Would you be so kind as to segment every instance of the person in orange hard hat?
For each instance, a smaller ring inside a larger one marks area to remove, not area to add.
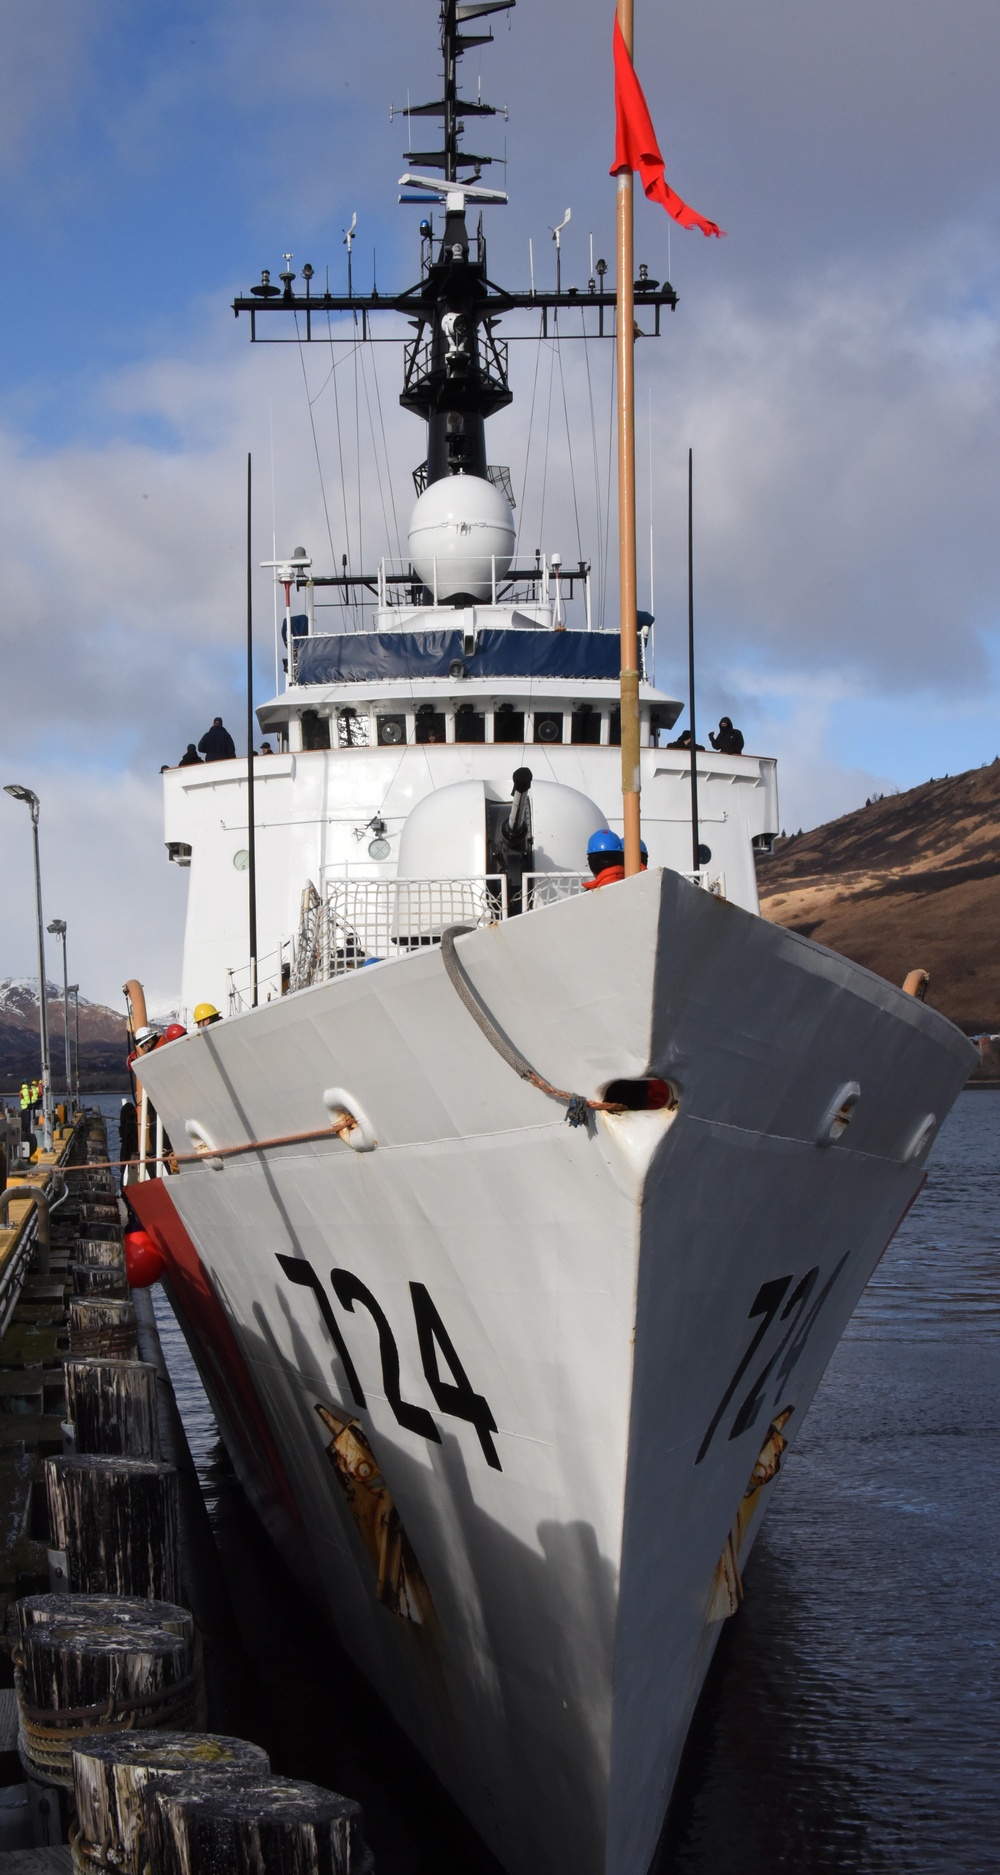
[[[193,1012],[193,1019],[197,1029],[203,1030],[222,1019],[219,1012],[215,1006],[207,1002],[203,1002],[196,1006]]]

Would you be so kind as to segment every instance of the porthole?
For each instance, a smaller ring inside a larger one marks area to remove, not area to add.
[[[233,865],[239,871],[246,871],[249,866],[249,859],[250,857],[248,849],[240,849],[233,855]]]
[[[929,1147],[937,1125],[936,1115],[932,1112],[924,1115],[911,1133],[903,1152],[903,1164],[910,1164],[922,1157]]]
[[[817,1145],[827,1146],[840,1140],[848,1129],[861,1096],[860,1086],[855,1080],[841,1084],[829,1102],[815,1136]]]

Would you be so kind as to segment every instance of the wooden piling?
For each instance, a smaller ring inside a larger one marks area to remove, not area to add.
[[[90,1615],[27,1625],[14,1666],[20,1723],[19,1750],[28,1775],[65,1788],[72,1787],[72,1747],[77,1740],[105,1730],[194,1729],[196,1689],[191,1643],[175,1631],[152,1624],[122,1624],[113,1615],[102,1621]]]
[[[144,1793],[152,1778],[160,1791],[193,1774],[202,1783],[226,1781],[244,1784],[271,1774],[267,1752],[243,1740],[219,1735],[148,1731],[94,1737],[76,1744],[73,1751],[74,1790],[79,1832],[74,1848],[79,1867],[110,1866],[126,1875],[139,1875],[152,1866],[145,1822]]]
[[[22,1642],[28,1627],[46,1622],[89,1621],[106,1624],[112,1620],[125,1627],[155,1626],[174,1632],[193,1650],[195,1646],[195,1624],[191,1611],[179,1604],[146,1598],[107,1595],[51,1594],[24,1596],[17,1602],[15,1610],[18,1636]]]
[[[128,1300],[129,1288],[124,1269],[106,1268],[78,1263],[74,1266],[73,1275],[74,1291],[79,1296],[102,1297],[120,1300]]]
[[[123,1242],[120,1237],[116,1239],[98,1239],[80,1238],[77,1243],[77,1262],[88,1268],[105,1268],[125,1271],[125,1259]]]
[[[72,1592],[117,1594],[177,1601],[180,1582],[178,1552],[178,1486],[176,1469],[170,1465],[125,1457],[75,1455],[45,1459],[45,1476],[50,1528],[50,1581],[62,1568],[66,1585]]]
[[[78,1356],[134,1359],[138,1351],[136,1314],[132,1302],[111,1297],[93,1297],[72,1298],[69,1307],[69,1340],[71,1354]]]
[[[257,1875],[370,1875],[374,1865],[364,1844],[362,1815],[359,1804],[311,1784],[274,1777],[249,1782],[241,1788],[204,1778],[194,1771],[161,1784],[151,1779],[143,1794],[145,1827],[148,1834],[151,1866],[161,1875],[189,1875],[190,1871],[254,1870]]]
[[[160,1459],[156,1391],[157,1371],[151,1364],[137,1361],[96,1361],[75,1357],[66,1361],[64,1371],[67,1418],[75,1428],[76,1452],[84,1454],[124,1455],[135,1459]]]

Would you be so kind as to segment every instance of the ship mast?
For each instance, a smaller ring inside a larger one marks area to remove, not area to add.
[[[620,690],[622,779],[625,877],[641,871],[640,836],[640,731],[638,649],[635,457],[633,179],[631,169],[617,174],[617,312],[618,418],[619,564],[621,654]],[[630,60],[633,55],[633,0],[617,0],[617,19]]]

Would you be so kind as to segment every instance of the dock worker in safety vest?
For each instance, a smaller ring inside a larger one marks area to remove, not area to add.
[[[221,1020],[220,1014],[215,1006],[207,1002],[203,1002],[196,1006],[193,1013],[193,1018],[195,1025],[199,1030],[203,1030]]]
[[[593,878],[584,883],[583,890],[593,890],[624,879],[624,858],[623,845],[621,837],[606,827],[592,834],[588,842],[587,859]]]

